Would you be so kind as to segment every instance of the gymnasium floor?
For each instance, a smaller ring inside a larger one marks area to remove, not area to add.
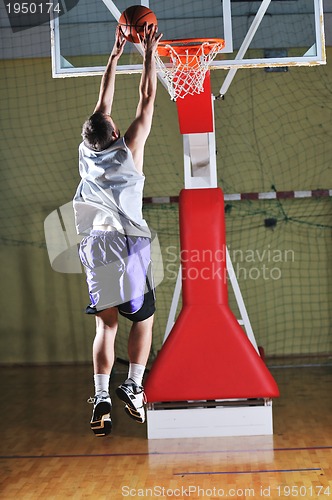
[[[1,367],[0,374],[2,383],[1,408],[0,499],[108,499],[139,498],[285,498],[332,499],[332,366],[271,368],[279,386],[282,397],[274,402],[274,436],[262,437],[221,438],[147,441],[145,426],[129,420],[115,396],[113,416],[114,430],[112,437],[96,439],[88,427],[92,407],[85,402],[92,390],[90,366],[51,367]],[[114,375],[112,391],[125,376],[126,367],[119,365]]]

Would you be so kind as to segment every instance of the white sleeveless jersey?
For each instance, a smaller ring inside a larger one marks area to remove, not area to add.
[[[121,137],[105,150],[100,152],[93,151],[82,142],[79,147],[79,170],[81,178],[73,202],[77,234],[89,234],[94,225],[110,225],[122,233],[137,236],[150,236],[150,232],[147,224],[142,215],[143,192],[145,176],[136,170],[131,151],[127,146],[123,137]]]

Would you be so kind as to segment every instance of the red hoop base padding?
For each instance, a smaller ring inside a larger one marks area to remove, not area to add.
[[[256,398],[270,398],[280,396],[277,385],[261,358],[254,348],[229,307],[227,293],[225,243],[224,210],[223,194],[219,188],[207,189],[183,190],[180,195],[180,231],[181,247],[183,308],[172,330],[157,356],[145,384],[145,390],[148,402]]]
[[[212,96],[211,92],[210,73],[208,70],[205,77],[203,87],[204,91],[198,94],[188,94],[184,97],[176,100],[180,133],[183,134],[204,133],[213,132],[214,128],[213,119]]]

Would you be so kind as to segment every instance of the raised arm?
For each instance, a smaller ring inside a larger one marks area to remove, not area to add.
[[[136,168],[141,172],[143,168],[143,164],[144,146],[151,129],[157,85],[157,78],[155,56],[157,46],[162,34],[157,35],[157,26],[153,25],[148,26],[147,23],[144,27],[144,32],[142,40],[144,51],[143,68],[139,88],[139,100],[136,112],[136,117],[125,134],[126,143],[132,153]]]
[[[123,51],[124,46],[126,42],[118,25],[116,31],[116,36],[114,46],[111,53],[103,76],[101,82],[99,96],[94,112],[101,112],[107,114],[111,114],[112,107],[114,94],[115,84],[115,77],[117,64],[120,57]]]

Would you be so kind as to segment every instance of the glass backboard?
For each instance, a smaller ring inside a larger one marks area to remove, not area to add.
[[[135,0],[135,2],[124,0],[79,0],[74,8],[59,17],[54,17],[51,21],[51,34],[53,77],[64,77],[103,74],[109,54],[113,45],[115,29],[121,12],[134,3],[146,6],[153,10],[157,16],[159,29],[164,34],[163,39],[192,38],[223,38],[226,44],[213,62],[212,69],[223,69],[247,67],[282,67],[295,65],[302,66],[326,63],[325,52],[322,0],[273,0],[251,1],[227,0]],[[128,42],[118,68],[118,72],[131,73],[142,71],[140,46]]]

